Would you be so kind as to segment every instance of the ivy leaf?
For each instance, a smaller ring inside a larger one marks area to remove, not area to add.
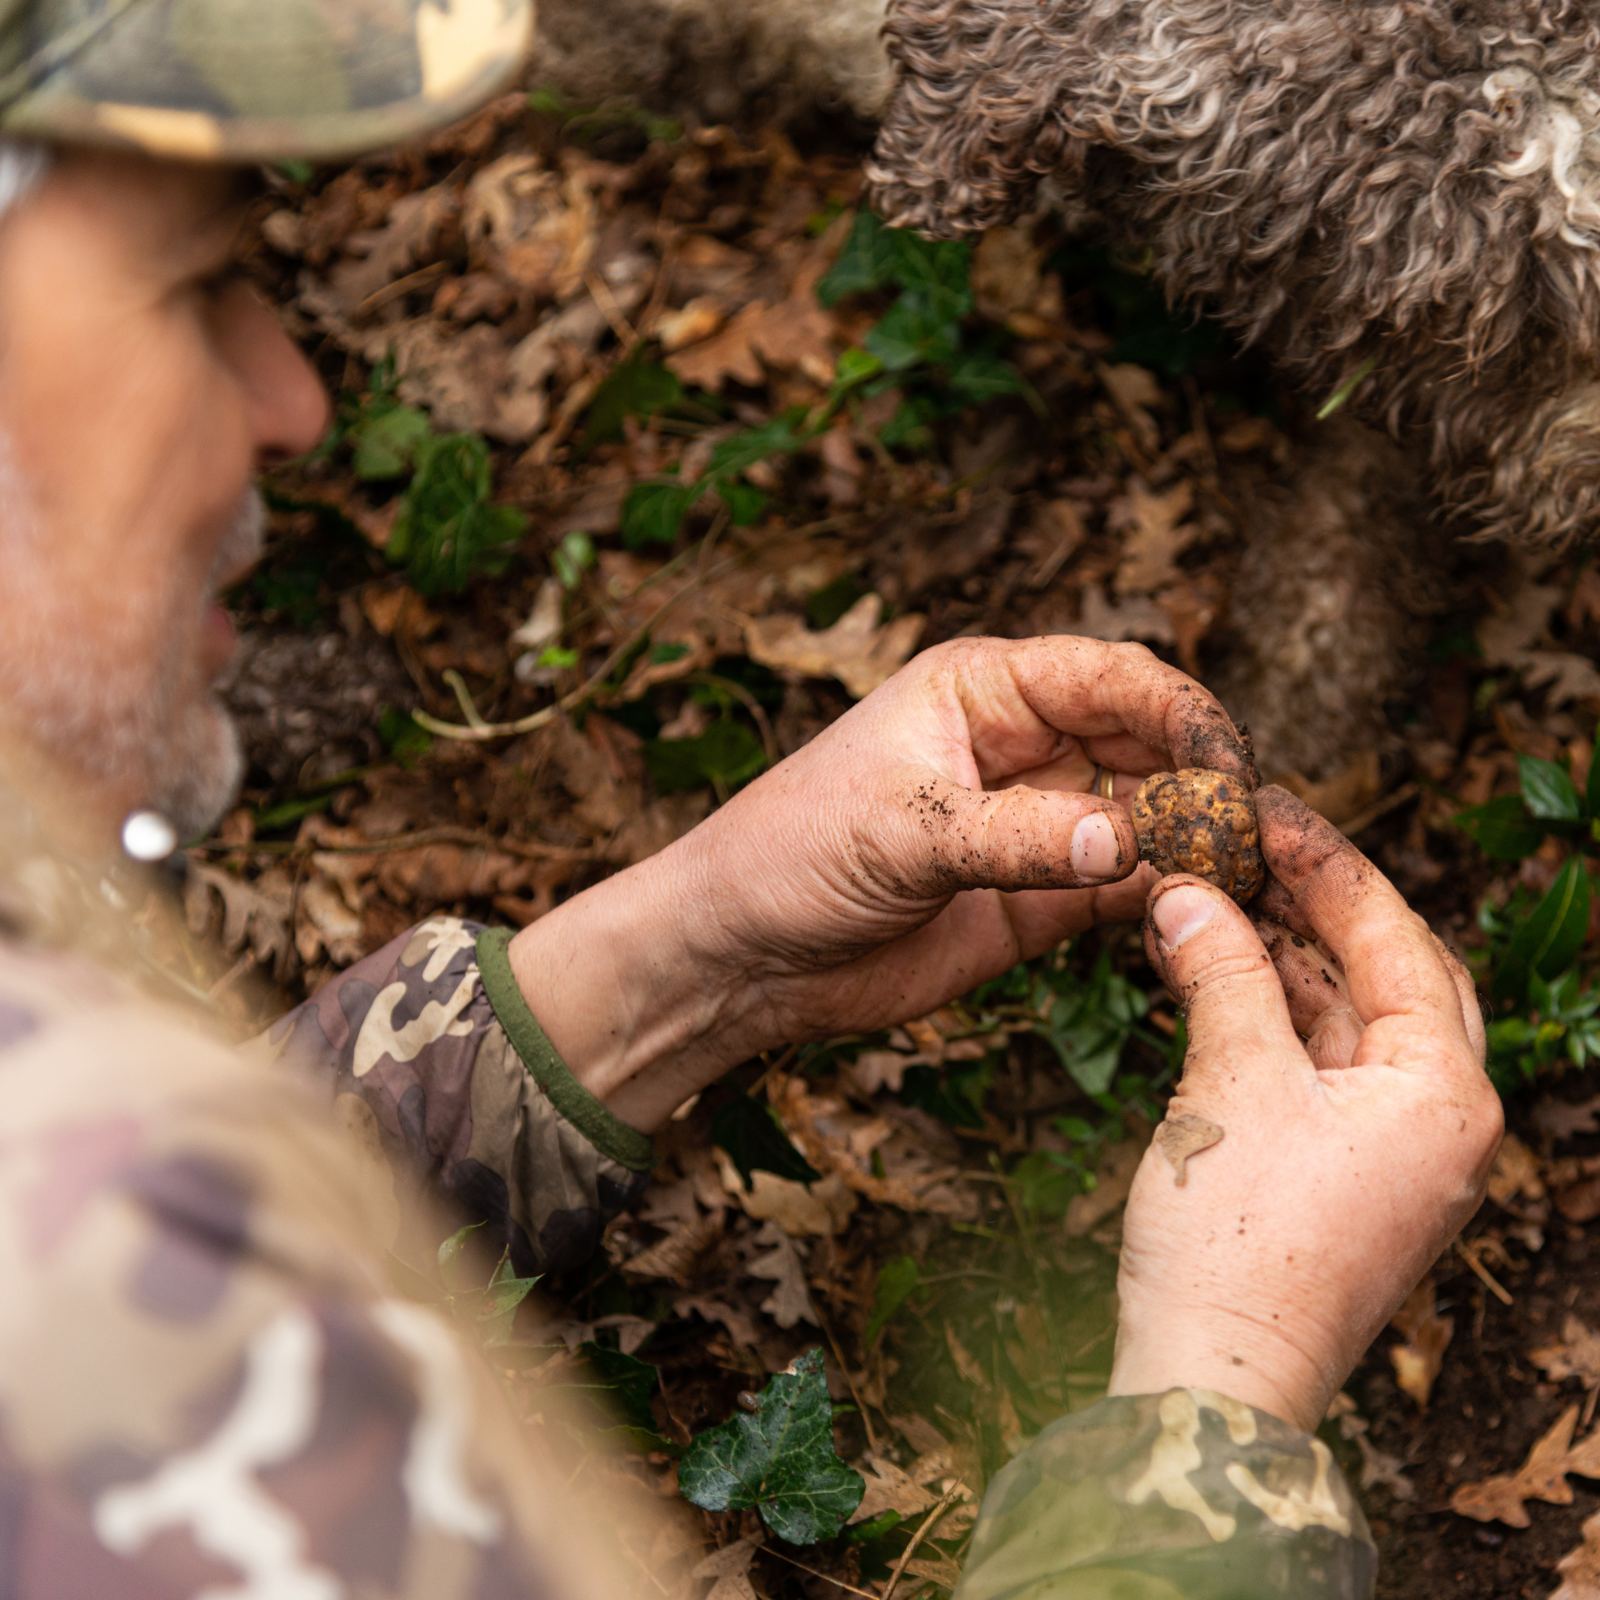
[[[903,294],[865,337],[864,344],[869,353],[877,357],[888,372],[902,372],[921,366],[953,363],[958,353],[960,338],[960,316],[951,316],[948,304],[922,290],[910,290]]]
[[[354,444],[353,467],[356,477],[363,481],[378,481],[400,477],[411,469],[421,446],[432,434],[428,416],[417,408],[394,404],[390,408],[376,410],[352,427],[350,436]]]
[[[758,520],[768,504],[768,497],[765,492],[739,479],[730,479],[717,482],[716,491],[726,507],[733,525],[737,527],[750,526]]]
[[[1600,729],[1596,730],[1595,753],[1591,760],[1586,786],[1586,810],[1591,818],[1600,818]]]
[[[830,308],[846,297],[880,288],[894,279],[899,250],[890,232],[879,218],[867,211],[858,211],[854,217],[850,232],[833,266],[818,283],[816,293],[820,304]]]
[[[784,1178],[803,1183],[816,1182],[821,1175],[793,1144],[770,1109],[748,1095],[741,1095],[722,1106],[714,1115],[711,1126],[712,1141],[729,1155],[747,1186],[754,1171],[765,1170]]]
[[[1519,756],[1518,761],[1524,801],[1528,811],[1533,817],[1551,821],[1580,821],[1583,816],[1583,807],[1574,783],[1565,769],[1555,763],[1535,757]]]
[[[707,782],[731,788],[758,774],[766,764],[766,753],[757,737],[741,723],[728,717],[711,723],[703,733],[692,738],[672,740],[653,739],[644,746],[645,762],[656,790],[662,794],[694,789]]]
[[[685,519],[699,491],[698,485],[690,486],[675,482],[637,483],[630,491],[624,504],[620,524],[624,544],[631,550],[650,544],[671,544],[675,542]]]
[[[415,452],[415,475],[401,499],[385,554],[392,563],[406,568],[410,582],[427,597],[462,592],[475,577],[503,572],[528,524],[523,512],[491,503],[492,469],[487,441],[475,434],[453,434],[422,439]]]
[[[1593,887],[1580,859],[1569,859],[1543,897],[1512,937],[1505,956],[1494,975],[1493,990],[1499,998],[1517,998],[1524,994],[1533,975],[1551,980],[1573,963],[1587,936]]]
[[[883,1327],[920,1285],[921,1273],[917,1261],[909,1255],[902,1255],[887,1262],[879,1271],[875,1288],[874,1307],[864,1333],[864,1343],[870,1347]]]
[[[1522,797],[1518,795],[1498,796],[1483,804],[1468,808],[1457,814],[1454,820],[1492,860],[1519,861],[1534,853],[1544,838],[1545,830],[1530,814]]]
[[[695,1437],[680,1465],[680,1488],[689,1502],[710,1511],[758,1509],[764,1523],[778,1536],[795,1545],[810,1545],[836,1536],[859,1505],[865,1491],[864,1479],[837,1456],[832,1435],[833,1404],[829,1398],[820,1348],[800,1356],[789,1372],[774,1376],[762,1392],[755,1414],[742,1414]]]
[[[608,1390],[625,1426],[639,1433],[654,1436],[658,1432],[650,1403],[659,1388],[659,1374],[656,1367],[637,1358],[592,1342],[587,1342],[579,1346],[601,1386]]]
[[[621,438],[627,417],[649,417],[677,405],[684,397],[683,385],[667,367],[636,357],[620,364],[598,387],[587,413],[584,429],[584,443],[593,444]]]

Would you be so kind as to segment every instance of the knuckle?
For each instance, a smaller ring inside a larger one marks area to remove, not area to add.
[[[1109,658],[1116,666],[1126,669],[1144,668],[1150,665],[1162,666],[1162,664],[1149,647],[1136,641],[1126,641],[1110,645]]]
[[[1249,950],[1230,948],[1211,951],[1195,951],[1187,965],[1179,961],[1179,974],[1184,987],[1189,994],[1259,980],[1272,966],[1266,950]]]

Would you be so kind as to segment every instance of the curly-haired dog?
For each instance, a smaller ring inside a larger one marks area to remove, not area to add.
[[[886,0],[540,0],[536,79],[586,104],[626,95],[670,112],[715,122],[803,123],[844,111],[866,121],[877,113],[891,83],[889,66],[880,39]]]
[[[893,0],[887,42],[899,72],[872,168],[878,205],[890,221],[949,238],[1014,217],[1046,182],[1093,210],[1122,241],[1139,249],[1171,296],[1214,313],[1249,341],[1261,342],[1313,400],[1349,391],[1348,410],[1388,430],[1456,526],[1480,535],[1541,544],[1593,533],[1600,522],[1600,7],[1587,0]],[[1312,554],[1291,527],[1256,542],[1268,589],[1294,590],[1294,567]],[[1293,762],[1329,754],[1328,731],[1294,730],[1290,685],[1282,718],[1268,707],[1269,744]],[[1377,552],[1407,555],[1408,524],[1391,513],[1349,535]],[[1292,607],[1276,621],[1258,612],[1257,650],[1288,657],[1299,625]],[[1405,459],[1383,468],[1373,446],[1355,446],[1370,471],[1405,473]]]

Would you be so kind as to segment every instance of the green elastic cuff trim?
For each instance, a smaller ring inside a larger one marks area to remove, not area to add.
[[[475,948],[485,992],[494,1012],[526,1068],[562,1116],[578,1130],[604,1155],[635,1172],[649,1172],[655,1163],[652,1139],[618,1119],[573,1076],[538,1022],[512,972],[509,955],[512,931],[495,927],[481,932]]]

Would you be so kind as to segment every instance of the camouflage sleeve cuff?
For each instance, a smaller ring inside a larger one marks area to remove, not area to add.
[[[1159,1395],[1107,1399],[1050,1427],[998,1475],[986,1496],[957,1600],[1266,1600],[1366,1600],[1373,1592],[1377,1559],[1362,1513],[1325,1443],[1265,1414],[1215,1393],[1178,1389]]]
[[[572,1075],[538,1022],[512,972],[509,955],[512,932],[502,928],[486,928],[478,937],[476,951],[485,993],[500,1024],[522,1062],[557,1110],[604,1155],[635,1172],[648,1173],[655,1162],[651,1138],[619,1120]]]
[[[505,949],[510,937],[452,917],[437,917],[403,934],[331,981],[272,1032],[278,1050],[332,1094],[335,1116],[381,1152],[394,1181],[396,1254],[416,1265],[437,1245],[438,1201],[490,1226],[489,1238],[506,1245],[519,1272],[557,1275],[576,1269],[595,1253],[608,1220],[635,1202],[649,1178],[652,1141],[616,1119],[572,1077],[539,1027],[512,978]]]

